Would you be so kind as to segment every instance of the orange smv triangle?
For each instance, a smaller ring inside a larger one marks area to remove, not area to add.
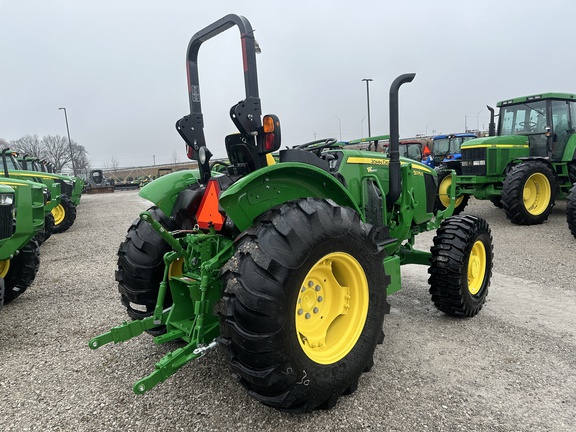
[[[215,180],[210,180],[208,183],[198,211],[196,215],[198,226],[203,229],[207,229],[212,225],[218,232],[222,227],[225,220],[224,216],[219,211],[219,200],[220,190],[218,182]]]

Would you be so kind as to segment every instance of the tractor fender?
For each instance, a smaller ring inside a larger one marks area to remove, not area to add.
[[[309,197],[330,199],[340,205],[352,208],[363,218],[363,214],[347,189],[333,176],[322,169],[301,162],[286,162],[269,166],[258,170],[244,177],[222,192],[219,201],[220,205],[238,228],[243,231],[253,225],[255,219],[268,210],[289,201]]]
[[[195,170],[186,170],[178,171],[164,175],[149,183],[140,189],[139,195],[143,198],[148,200],[155,204],[165,215],[170,216],[177,200],[180,192],[193,184],[197,183],[200,176],[199,172],[196,168]]]
[[[540,156],[529,156],[525,157],[519,157],[512,159],[505,172],[506,174],[516,165],[529,161],[537,161],[542,163],[549,167],[553,172],[556,179],[557,177],[557,173],[553,166],[548,159]]]

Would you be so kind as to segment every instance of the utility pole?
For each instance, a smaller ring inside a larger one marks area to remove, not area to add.
[[[367,98],[367,108],[368,128],[368,137],[371,137],[371,127],[370,110],[370,106],[369,87],[369,82],[373,81],[373,79],[363,79],[361,80],[366,82]]]
[[[76,176],[76,171],[72,146],[70,136],[68,121],[67,116],[67,112],[65,107],[62,107],[58,109],[64,111],[66,124],[68,140],[72,166],[74,176]]]

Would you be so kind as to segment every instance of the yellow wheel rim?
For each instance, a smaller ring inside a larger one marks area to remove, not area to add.
[[[0,260],[0,277],[4,278],[7,275],[10,268],[10,260],[8,259],[6,260]]]
[[[548,208],[551,198],[552,192],[550,183],[547,177],[541,173],[535,173],[530,176],[524,185],[523,198],[524,206],[529,213],[533,215],[540,215]]]
[[[66,213],[65,209],[64,208],[61,204],[59,204],[51,210],[51,212],[54,217],[54,224],[57,225],[61,224],[64,219],[65,219]]]
[[[446,209],[450,204],[450,187],[452,183],[452,175],[448,175],[442,179],[439,186],[438,192],[440,201]],[[464,197],[463,195],[456,198],[455,203],[455,209],[463,202]]]
[[[304,353],[313,361],[320,364],[332,364],[343,358],[353,349],[362,333],[368,312],[369,300],[368,282],[364,270],[358,261],[348,253],[337,252],[326,255],[313,266],[302,283],[296,304],[295,319],[297,336]]]
[[[482,241],[478,240],[473,245],[469,258],[467,275],[468,283],[468,287],[470,294],[475,295],[479,293],[483,285],[486,271],[487,261],[486,249]]]

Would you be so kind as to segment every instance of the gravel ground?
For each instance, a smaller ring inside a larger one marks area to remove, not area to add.
[[[189,365],[145,395],[135,396],[131,389],[134,382],[152,371],[155,362],[178,345],[155,346],[148,334],[119,345],[107,345],[93,352],[87,346],[88,339],[127,319],[118,298],[114,276],[117,249],[133,219],[150,204],[131,191],[83,196],[75,225],[65,233],[53,236],[42,246],[41,269],[34,284],[19,299],[5,306],[0,315],[0,431],[188,431],[192,430],[285,431],[352,430],[435,431],[572,431],[576,422],[576,344],[576,287],[574,280],[576,241],[569,233],[565,218],[565,202],[558,203],[546,224],[530,227],[513,226],[490,202],[471,201],[467,212],[486,217],[492,228],[495,247],[495,268],[487,304],[475,319],[454,320],[436,311],[428,297],[427,268],[420,266],[403,267],[403,289],[389,298],[392,308],[385,321],[386,341],[376,349],[374,369],[361,378],[359,388],[353,395],[342,397],[334,409],[302,415],[284,414],[254,401],[229,375],[224,355],[217,349]],[[428,250],[434,233],[419,235],[417,246]]]

